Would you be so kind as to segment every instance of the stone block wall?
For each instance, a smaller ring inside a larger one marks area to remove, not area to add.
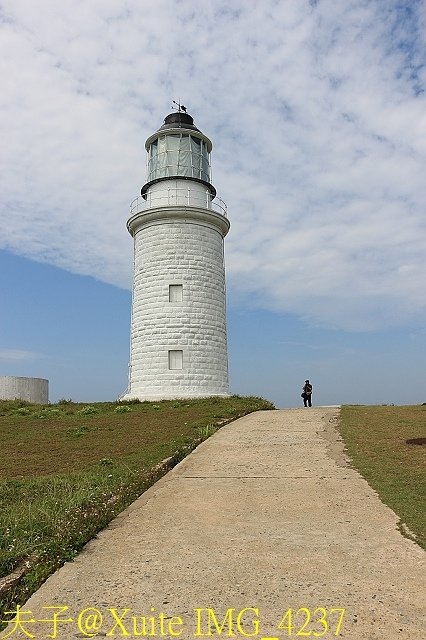
[[[211,222],[211,216],[193,215],[189,211],[184,215],[174,216],[173,211],[169,210],[151,220],[146,216],[136,230],[134,236],[135,250],[133,303],[132,307],[130,385],[125,398],[153,399],[187,397],[198,397],[229,394],[227,352],[225,296],[225,277],[223,251],[223,234],[220,228]],[[183,351],[183,369],[169,369],[169,350]],[[169,302],[169,285],[182,285],[182,302]]]

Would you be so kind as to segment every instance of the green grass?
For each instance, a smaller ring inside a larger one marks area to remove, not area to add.
[[[410,445],[406,441],[410,439],[426,437],[426,406],[342,406],[339,429],[346,445],[347,451],[354,465],[387,505],[401,518],[400,528],[403,534],[407,534],[403,522],[415,535],[415,539],[420,546],[426,549],[426,446]]]
[[[20,401],[0,401],[0,578],[9,574],[25,560],[32,566],[17,587],[0,595],[0,612],[25,600],[57,567],[73,557],[94,535],[165,472],[154,467],[161,461],[172,456],[171,465],[175,464],[197,445],[224,424],[252,411],[275,408],[272,404],[260,398],[233,396],[229,398],[213,398],[120,404],[115,403],[75,404],[67,400],[48,406],[33,405]]]

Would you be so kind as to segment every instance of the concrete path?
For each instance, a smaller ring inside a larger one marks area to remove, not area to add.
[[[426,638],[425,617],[426,589],[425,552],[398,532],[396,515],[380,502],[373,490],[345,461],[343,448],[334,427],[338,413],[337,408],[312,408],[253,413],[223,428],[147,492],[86,547],[75,561],[64,566],[23,607],[31,611],[35,620],[69,617],[78,622],[57,622],[57,638],[80,638],[100,627],[97,635],[112,637],[209,637],[222,624],[224,637],[274,637],[283,640],[290,637],[334,637],[341,612],[332,609],[346,609],[337,637],[360,640],[418,640]],[[26,629],[38,639],[54,635],[53,622],[26,624]],[[70,607],[64,611],[41,608],[52,605]],[[291,608],[293,629],[287,625],[290,616],[285,613]],[[21,632],[10,637],[26,637]]]

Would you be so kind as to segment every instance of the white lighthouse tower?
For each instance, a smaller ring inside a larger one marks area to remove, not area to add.
[[[146,140],[147,162],[147,182],[142,188],[140,197],[133,201],[127,227],[134,239],[134,264],[129,381],[128,390],[121,399],[149,400],[229,395],[225,300],[224,239],[230,227],[224,203],[216,198],[216,191],[211,182],[210,154],[213,144],[195,125],[184,107],[179,106],[179,110],[166,116],[164,124]]]

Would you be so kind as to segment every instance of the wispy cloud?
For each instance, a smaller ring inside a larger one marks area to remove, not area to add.
[[[226,242],[230,304],[258,306],[297,314],[313,323],[358,330],[397,325],[424,318],[426,269],[425,168],[426,153],[425,54],[426,4],[356,0],[233,2],[198,2],[169,0],[117,3],[111,0],[86,3],[45,1],[41,10],[37,3],[4,0],[2,30],[1,165],[3,204],[0,226],[1,247],[127,288],[131,280],[131,241],[125,229],[127,206],[145,180],[144,139],[161,124],[174,99],[181,97],[200,128],[213,140],[213,182],[228,205],[232,228]]]
[[[0,349],[0,361],[13,362],[27,361],[37,359],[41,356],[38,353],[24,350],[14,349]]]

